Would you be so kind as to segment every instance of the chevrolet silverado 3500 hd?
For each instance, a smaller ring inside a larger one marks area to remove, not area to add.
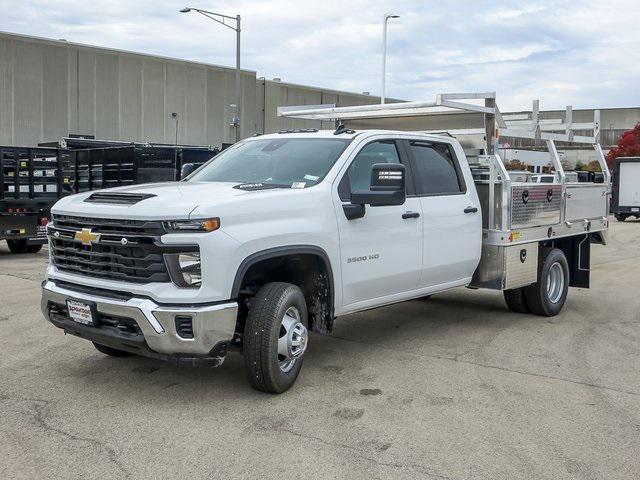
[[[250,384],[261,391],[279,393],[288,389],[298,376],[309,341],[308,331],[330,332],[335,317],[463,286],[503,290],[507,304],[513,311],[551,316],[561,312],[569,286],[588,287],[590,243],[603,243],[607,222],[607,185],[598,184],[519,184],[511,182],[499,157],[488,146],[469,163],[462,143],[450,135],[394,130],[355,130],[342,126],[334,131],[294,130],[249,138],[228,148],[180,182],[129,186],[65,197],[54,205],[48,231],[51,260],[43,286],[42,311],[50,322],[69,333],[92,341],[100,352],[118,357],[133,353],[172,361],[180,365],[220,365],[230,349],[242,351]],[[306,114],[332,116],[348,123],[352,118],[394,119],[399,106],[386,113],[347,107]],[[487,107],[483,121],[497,116],[497,107]],[[563,179],[561,163],[556,159],[559,179]],[[556,151],[550,139],[550,156]]]

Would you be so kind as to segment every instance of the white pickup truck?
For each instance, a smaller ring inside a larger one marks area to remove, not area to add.
[[[53,219],[48,228],[51,260],[42,289],[42,311],[49,321],[66,332],[92,341],[99,351],[114,356],[137,354],[172,361],[180,365],[220,365],[230,349],[242,352],[251,386],[263,391],[279,393],[288,389],[298,376],[309,341],[308,330],[329,333],[336,317],[464,286],[503,289],[508,306],[515,311],[550,316],[560,313],[570,286],[589,287],[589,243],[603,243],[608,199],[597,192],[598,211],[580,220],[569,218],[570,204],[564,201],[570,186],[559,184],[537,185],[511,183],[497,155],[481,155],[471,167],[459,141],[447,135],[381,130],[353,130],[342,127],[334,131],[296,130],[249,138],[228,148],[180,182],[130,186],[80,194],[61,199],[52,209]],[[584,207],[584,190],[580,190],[580,208]]]

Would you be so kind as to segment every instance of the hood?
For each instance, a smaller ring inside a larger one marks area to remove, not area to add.
[[[65,197],[59,200],[52,209],[53,214],[79,215],[91,217],[141,219],[155,220],[164,219],[188,219],[189,215],[201,202],[212,203],[221,203],[231,198],[246,193],[234,188],[235,183],[194,182],[166,182],[160,183],[133,185],[86,192]],[[124,194],[140,195],[141,200],[130,204],[119,204],[108,199],[93,201],[87,201],[94,193],[100,196]]]

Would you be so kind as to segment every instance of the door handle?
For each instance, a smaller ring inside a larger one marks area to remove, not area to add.
[[[466,208],[465,207],[464,212],[465,214],[474,213],[475,213],[479,210],[478,209],[477,207],[470,206]]]
[[[416,218],[420,217],[420,214],[421,213],[408,211],[402,214],[402,218],[405,219]]]

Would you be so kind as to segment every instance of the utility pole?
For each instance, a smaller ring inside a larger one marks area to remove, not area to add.
[[[382,77],[381,81],[382,85],[381,92],[381,104],[385,103],[386,77],[386,61],[387,39],[387,26],[389,18],[399,18],[399,16],[394,14],[384,14],[383,19],[383,40],[382,63]]]
[[[234,17],[196,8],[186,7],[180,10],[181,13],[187,13],[194,11],[210,19],[215,21],[236,32],[236,60],[235,83],[236,97],[235,114],[231,125],[235,127],[235,138],[236,142],[240,140],[240,123],[241,101],[241,75],[240,62],[241,56],[240,52],[241,36],[241,16],[237,15]],[[235,27],[227,23],[227,20],[236,22]]]

